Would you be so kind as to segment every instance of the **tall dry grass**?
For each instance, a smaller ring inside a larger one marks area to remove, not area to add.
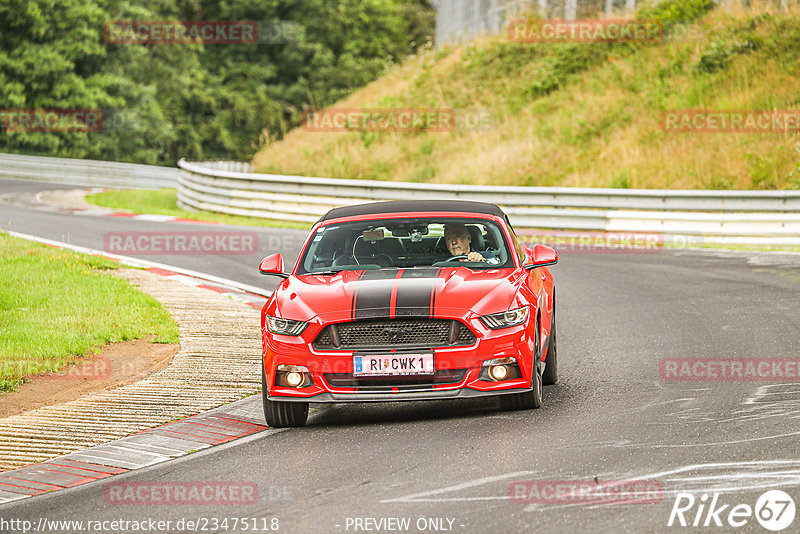
[[[461,113],[489,113],[492,119],[477,129],[460,127],[448,132],[322,132],[294,129],[281,141],[268,143],[252,160],[258,171],[314,176],[451,183],[598,187],[750,189],[800,188],[800,136],[796,133],[674,133],[662,128],[662,112],[679,109],[745,110],[800,109],[800,23],[798,3],[743,3],[728,1],[691,24],[679,24],[661,43],[640,45],[512,43],[503,36],[481,38],[461,47],[431,50],[410,59],[333,107],[338,108],[446,108]]]

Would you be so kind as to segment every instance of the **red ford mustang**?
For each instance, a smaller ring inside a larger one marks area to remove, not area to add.
[[[262,310],[263,367],[262,372],[264,413],[268,424],[273,427],[300,426],[306,423],[309,402],[369,402],[448,399],[498,395],[504,409],[528,409],[542,406],[542,386],[557,382],[554,278],[547,267],[557,262],[556,250],[540,244],[530,248],[520,245],[506,215],[494,204],[463,201],[396,201],[335,208],[322,217],[312,229],[291,274],[284,272],[280,253],[262,259],[259,272],[284,277]]]

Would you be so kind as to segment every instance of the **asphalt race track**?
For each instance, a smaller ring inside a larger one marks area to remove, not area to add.
[[[542,410],[502,413],[496,401],[483,400],[324,406],[314,410],[306,427],[264,436],[259,434],[170,462],[115,477],[114,482],[232,481],[258,484],[259,502],[249,505],[119,505],[106,501],[103,481],[0,506],[0,518],[46,520],[173,520],[171,531],[180,532],[177,521],[247,517],[286,533],[440,531],[463,533],[529,532],[670,532],[699,530],[667,525],[679,492],[691,492],[699,501],[685,512],[686,522],[715,522],[705,514],[716,492],[721,526],[707,531],[766,532],[755,517],[745,517],[742,528],[729,525],[729,511],[741,503],[753,507],[766,490],[784,490],[800,505],[800,380],[664,380],[659,367],[664,358],[796,358],[800,357],[800,255],[683,250],[651,253],[564,254],[556,267],[560,381],[546,388]],[[0,228],[101,249],[106,231],[219,230],[219,225],[160,223],[39,212],[0,203]],[[243,256],[149,256],[145,258],[268,288],[276,282],[257,273],[259,257],[278,250],[294,262],[305,231],[255,228],[261,242],[258,254]],[[663,490],[656,502],[613,503],[550,497],[537,502],[527,490],[552,487],[554,480],[588,484],[615,481],[649,481]],[[66,187],[38,183],[0,181],[0,194]],[[798,531],[800,516],[785,531]],[[209,522],[206,531],[226,532]]]

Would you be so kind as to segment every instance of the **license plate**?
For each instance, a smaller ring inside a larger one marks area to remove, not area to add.
[[[414,375],[431,375],[435,373],[433,353],[420,353],[412,354],[404,353],[405,354],[370,355],[354,356],[354,376],[391,376]]]

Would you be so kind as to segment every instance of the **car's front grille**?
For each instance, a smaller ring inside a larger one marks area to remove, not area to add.
[[[421,389],[433,389],[433,385],[455,384],[460,382],[465,376],[467,369],[454,369],[450,370],[437,370],[434,375],[370,377],[356,377],[350,373],[329,373],[322,375],[331,387],[352,387],[371,392],[390,391],[397,387],[399,391]]]
[[[476,339],[474,334],[465,324],[455,320],[420,318],[418,319],[374,319],[340,323],[327,326],[319,333],[312,345],[317,349],[355,349],[409,347],[413,346],[424,347],[462,346],[473,344]]]
[[[319,333],[314,342],[315,348],[330,348],[334,347],[333,341],[331,337],[330,328],[326,327]]]
[[[467,326],[463,324],[459,324],[456,338],[457,344],[472,345],[475,341],[475,337],[473,333]]]

